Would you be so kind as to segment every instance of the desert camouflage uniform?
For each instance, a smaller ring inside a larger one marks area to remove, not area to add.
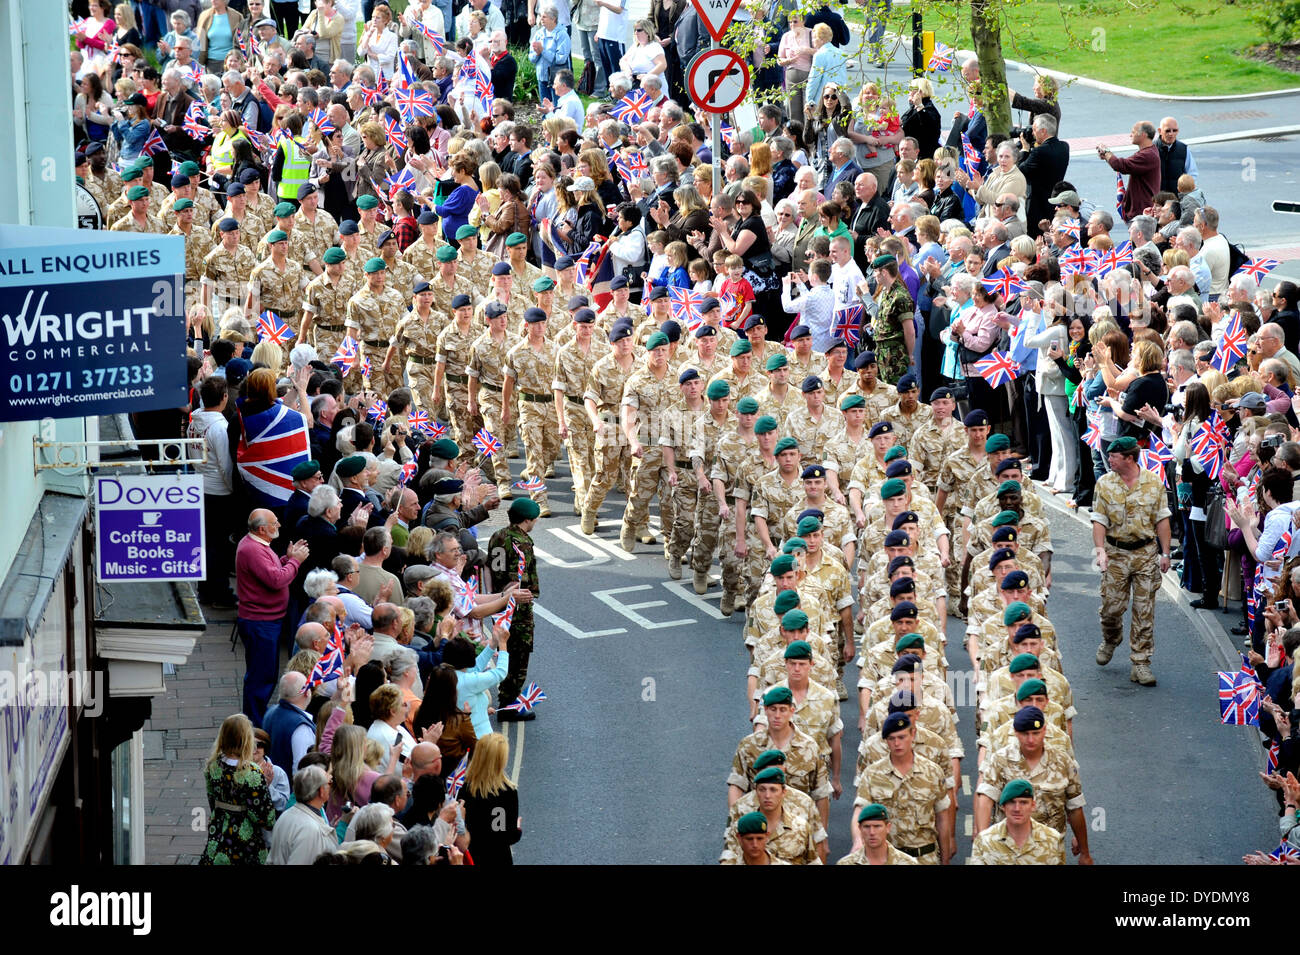
[[[376,296],[364,283],[347,302],[345,325],[359,341],[362,350],[371,360],[370,380],[372,389],[384,397],[403,384],[400,367],[384,372],[381,367],[384,354],[398,323],[406,314],[404,301],[399,293],[386,285],[383,291]]]
[[[1017,846],[1007,831],[1007,826],[1005,818],[978,835],[973,841],[971,855],[967,861],[968,865],[1065,865],[1064,844],[1060,834],[1050,827],[1033,820],[1029,837],[1023,846]]]
[[[237,306],[242,312],[250,276],[257,263],[251,251],[243,244],[238,245],[233,253],[229,252],[218,241],[207,255],[204,261],[202,284],[212,287],[209,309],[215,323],[219,323],[222,313],[231,306]]]
[[[750,556],[759,546],[750,515],[747,510],[745,532],[747,554],[743,557],[736,553],[737,531],[735,502],[744,500],[747,509],[752,495],[752,485],[762,473],[763,467],[756,438],[746,441],[734,430],[719,438],[709,476],[710,480],[720,480],[724,487],[724,498],[729,506],[729,516],[719,521],[717,541],[721,551],[721,574],[724,593],[738,599],[736,604],[745,603],[750,583],[746,573],[750,566]],[[754,584],[755,596],[762,576]],[[716,510],[716,494],[710,493]]]
[[[585,409],[583,397],[588,377],[595,363],[610,352],[610,346],[593,335],[589,353],[585,356],[573,341],[557,347],[555,364],[553,370],[552,389],[562,392],[565,407],[568,436],[566,442],[575,503],[579,511],[594,473],[594,431]],[[548,339],[552,322],[548,321]]]
[[[887,757],[869,765],[861,776],[854,804],[854,813],[870,803],[880,803],[888,809],[891,825],[890,844],[907,851],[922,864],[938,864],[940,860],[936,816],[951,806],[949,774],[938,765],[924,757],[914,754],[912,770],[907,776],[900,775]]]
[[[895,402],[881,413],[881,420],[893,423],[896,442],[909,448],[909,455],[917,453],[912,447],[912,438],[933,420],[933,414],[928,404],[918,403],[916,410],[910,415],[906,415],[901,409],[899,402]]]
[[[186,265],[185,278],[185,296],[187,313],[192,306],[200,303],[200,287],[206,257],[212,248],[212,240],[210,234],[194,223],[188,236],[184,236]],[[178,228],[173,227],[169,235],[183,235]],[[219,321],[220,315],[215,315],[214,324]]]
[[[913,749],[916,754],[930,760],[942,769],[949,768],[948,747],[943,738],[925,726],[914,724],[915,733]],[[853,783],[855,789],[860,785],[863,773],[869,765],[888,758],[889,753],[888,744],[879,732],[872,734],[864,734],[861,739],[858,751]]]
[[[777,859],[795,865],[822,865],[816,845],[826,838],[820,816],[814,806],[810,812],[789,798],[789,786],[782,804],[782,816],[779,828],[768,830],[767,850]],[[720,859],[721,864],[736,864],[743,860],[735,823],[730,823],[727,829],[723,853]],[[737,819],[746,812],[758,811],[757,794],[750,793],[740,799],[732,810],[738,810]]]
[[[161,219],[151,213],[146,213],[144,228],[139,226],[128,208],[126,214],[115,219],[110,227],[110,231],[145,234],[165,234],[167,230]]]
[[[401,253],[401,259],[412,267],[416,275],[432,284],[435,277],[440,274],[438,261],[436,257],[436,249],[440,243],[433,245],[426,244],[422,234]]]
[[[823,547],[821,559],[815,567],[808,568],[808,577],[820,587],[826,595],[829,606],[833,607],[835,660],[838,677],[842,681],[845,664],[846,639],[844,629],[840,624],[840,615],[843,610],[853,608],[853,600],[849,575],[841,560],[831,559]]]
[[[753,660],[747,675],[756,677],[757,683],[752,699],[758,701],[772,686],[785,681],[787,674],[784,659],[786,644],[777,631],[762,639],[755,648]],[[810,679],[813,683],[833,687],[837,678],[834,665],[831,646],[824,635],[810,632],[806,638],[812,650],[812,665],[810,669]]]
[[[798,442],[802,467],[824,463],[826,446],[838,436],[843,421],[842,416],[827,405],[823,410],[820,422],[814,422],[806,407],[793,409],[788,415],[785,424],[784,434],[794,438]]]
[[[730,388],[729,403],[729,410],[732,414],[736,414],[736,406],[741,398],[753,396],[757,399],[759,394],[765,388],[766,380],[759,373],[752,371],[742,379],[738,377],[729,362],[727,367],[713,375],[709,380],[708,384],[718,381],[725,381]]]
[[[638,367],[634,359],[626,372],[618,365],[615,353],[611,352],[595,362],[587,379],[584,399],[591,399],[596,405],[603,427],[595,436],[595,471],[589,483],[583,505],[584,514],[597,515],[606,496],[619,479],[621,470],[630,466],[630,448],[620,426],[620,410],[625,383]]]
[[[829,760],[831,751],[830,740],[844,730],[839,711],[839,701],[834,690],[810,679],[803,701],[795,700],[795,711],[792,721],[793,725],[813,738],[816,742],[823,759]],[[780,680],[773,687],[788,687],[788,680]],[[766,721],[761,710],[755,722]]]
[[[1103,526],[1108,539],[1130,542],[1146,539],[1151,542],[1134,550],[1120,549],[1108,541],[1105,548],[1108,566],[1102,577],[1100,618],[1103,640],[1112,647],[1123,643],[1123,616],[1132,599],[1130,634],[1131,660],[1133,664],[1149,664],[1154,650],[1154,622],[1155,600],[1161,581],[1156,526],[1170,516],[1165,489],[1161,479],[1151,472],[1141,468],[1137,483],[1130,489],[1117,473],[1109,472],[1098,480],[1091,515],[1092,521]]]
[[[444,320],[432,308],[427,318],[419,316],[417,312],[412,311],[398,323],[390,343],[395,349],[393,368],[405,363],[408,380],[411,388],[418,398],[419,406],[435,418],[437,410],[433,401],[434,379],[438,341]]]
[[[690,449],[696,425],[701,419],[709,417],[707,402],[703,403],[699,411],[691,411],[680,397],[667,413],[665,426],[660,439],[661,446],[673,448],[677,482],[676,487],[671,489],[671,502],[661,502],[660,518],[665,537],[665,555],[671,566],[678,566],[689,548],[694,535],[701,493],[690,455]],[[672,507],[664,508],[662,503],[670,503]]]
[[[678,363],[675,369],[676,375],[680,376],[681,372],[692,367],[706,383],[715,375],[721,372],[729,363],[727,357],[719,353],[715,353],[711,362],[706,366],[699,358],[693,349],[686,351],[679,349],[678,356],[685,354],[685,358]]]
[[[772,416],[778,423],[778,434],[784,436],[786,432],[786,424],[789,414],[793,411],[806,408],[801,393],[795,388],[788,386],[784,399],[778,401],[772,393],[770,384],[755,395],[759,403],[759,414]]]
[[[911,435],[908,445],[909,460],[913,463],[919,481],[933,492],[937,492],[941,473],[947,461],[966,447],[967,441],[964,427],[961,422],[950,418],[950,425],[942,431],[932,417]]]
[[[345,270],[336,282],[326,272],[310,280],[304,292],[300,311],[304,319],[309,312],[312,317],[310,336],[321,360],[329,362],[337,351],[347,333],[345,322],[347,303],[359,287],[354,274]],[[344,378],[344,384],[349,392],[357,390],[362,382],[358,361]],[[301,322],[296,333],[301,337]]]
[[[757,656],[756,649],[760,644],[767,645],[767,641],[779,639],[778,630],[780,621],[773,608],[777,592],[774,588],[765,588],[749,606],[743,635],[752,660]],[[809,637],[830,638],[832,625],[838,621],[828,610],[819,586],[813,581],[805,580],[795,588],[800,597],[800,609],[804,610],[809,619]]]
[[[661,440],[667,426],[671,426],[670,413],[677,404],[680,394],[677,382],[666,365],[662,377],[657,379],[646,364],[640,362],[624,384],[622,405],[635,410],[637,417],[637,439],[642,445],[642,458],[631,460],[631,471],[623,522],[626,531],[639,533],[648,527],[650,501],[668,479]],[[664,528],[666,537],[671,524]],[[663,514],[661,498],[661,527]]]
[[[502,421],[502,389],[508,353],[519,341],[507,332],[499,342],[492,338],[490,330],[484,330],[472,344],[467,367],[469,377],[478,379],[477,403],[483,426],[502,444],[502,450],[491,457],[491,466],[497,486],[509,486],[511,479],[509,465],[510,438]]]
[[[936,486],[936,495],[940,490],[947,493],[942,516],[949,533],[951,561],[946,574],[950,609],[963,617],[965,612],[959,606],[963,590],[962,571],[966,557],[961,510],[962,504],[975,477],[981,470],[987,472],[986,458],[982,455],[976,460],[964,446],[949,454],[941,464]]]
[[[885,865],[914,865],[918,864],[917,860],[899,850],[892,845],[886,844],[887,858]],[[865,847],[854,852],[849,853],[837,861],[835,865],[866,865],[870,864],[867,859]]]
[[[1033,818],[1063,835],[1067,829],[1069,811],[1082,808],[1087,804],[1082,792],[1077,763],[1068,753],[1045,743],[1038,764],[1031,770],[1021,753],[1018,739],[1012,739],[1007,745],[994,752],[982,765],[977,793],[990,797],[995,802],[993,821],[1001,820],[1002,814],[996,803],[1005,784],[1016,779],[1024,779],[1032,783],[1036,804]]]
[[[788,484],[782,478],[778,467],[761,475],[754,486],[750,502],[751,514],[767,521],[769,537],[773,545],[779,549],[783,540],[790,535],[785,534],[784,515],[804,497],[804,488],[797,469],[793,475],[794,480]]]
[[[270,310],[291,326],[298,324],[299,310],[307,280],[303,266],[290,257],[283,272],[278,269],[272,259],[268,257],[256,264],[250,275],[249,285],[258,302],[258,312]]]
[[[1053,552],[1049,526],[1043,518],[1032,516],[1026,513],[1022,515],[1017,526],[1017,535],[1019,543],[1018,553],[1027,553],[1035,556]],[[982,515],[977,522],[973,522],[971,530],[970,551],[976,554],[991,547],[992,535],[995,530],[991,523],[997,512]]]
[[[735,420],[729,416],[721,425],[717,424],[710,413],[706,412],[694,424],[689,450],[693,468],[697,461],[701,463],[703,472],[709,480],[709,488],[698,493],[691,564],[693,571],[699,574],[706,574],[711,566],[714,554],[718,547],[721,522],[716,497],[712,489],[711,474],[718,443],[725,434],[735,434]]]
[[[862,389],[857,374],[845,373],[849,383],[837,394],[836,409],[844,398],[853,395],[860,395],[864,400],[866,409],[865,428],[869,431],[873,425],[883,419],[885,411],[897,403],[898,399],[896,388],[885,380],[883,376],[878,377],[874,389],[869,393]],[[829,385],[828,386],[828,403],[829,405]]]
[[[788,747],[783,749],[787,759],[782,767],[786,775],[787,788],[800,792],[814,801],[829,798],[832,792],[825,762],[821,758],[816,742],[812,737],[796,728]],[[751,791],[754,774],[753,763],[760,754],[769,749],[778,748],[772,740],[766,725],[758,725],[751,734],[743,738],[738,745],[727,782],[747,793]]]
[[[469,330],[463,333],[455,320],[449,320],[437,336],[435,362],[444,366],[443,378],[445,394],[443,400],[454,432],[453,437],[461,452],[461,459],[467,462],[475,457],[471,439],[482,425],[481,415],[470,416],[468,409],[468,397],[469,366],[473,346],[482,331],[471,317]],[[480,387],[480,401],[485,391]],[[448,314],[449,309],[438,313],[442,315]],[[438,301],[435,294],[435,310]]]
[[[814,375],[820,377],[824,376],[827,364],[825,355],[814,351],[810,351],[806,360],[800,358],[794,348],[785,350],[789,364],[789,380],[793,390],[800,391],[802,383],[808,376]]]
[[[518,416],[518,429],[523,441],[526,457],[524,474],[542,480],[558,456],[560,445],[552,385],[556,358],[556,346],[544,337],[541,350],[535,350],[527,339],[521,340],[509,351],[504,374],[515,381],[514,394]],[[531,499],[544,509],[548,508],[547,489],[530,492]]]

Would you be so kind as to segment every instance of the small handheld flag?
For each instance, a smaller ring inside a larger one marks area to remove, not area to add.
[[[350,373],[357,362],[358,354],[358,346],[356,340],[346,336],[330,362],[337,367],[346,375]]]
[[[376,399],[367,410],[367,418],[379,421],[383,421],[388,415],[388,404],[382,399]]]
[[[514,483],[514,488],[528,492],[533,492],[545,490],[546,486],[545,482],[541,478],[535,477],[525,477],[525,479]]]
[[[644,122],[653,104],[652,98],[644,89],[638,89],[627,94],[611,107],[610,114],[619,121],[632,125]]]
[[[451,799],[456,799],[465,782],[467,774],[469,753],[467,752],[463,755],[461,760],[447,780],[447,793]]]
[[[547,700],[548,698],[544,691],[540,690],[536,682],[530,682],[514,703],[502,707],[503,710],[516,710],[523,713],[529,712],[539,703]]]
[[[261,313],[257,321],[257,331],[260,340],[269,341],[282,347],[290,339],[294,338],[294,332],[274,311],[266,310]]]
[[[835,310],[832,332],[833,336],[841,339],[850,346],[855,348],[861,343],[861,326],[863,315],[863,308],[861,304],[855,302]]]
[[[492,457],[502,451],[502,443],[485,428],[481,428],[472,438],[472,444],[479,453],[486,457]]]
[[[1249,335],[1241,322],[1240,313],[1234,312],[1218,346],[1210,361],[1211,366],[1225,374],[1239,361],[1246,357],[1246,347]]]
[[[995,388],[1009,382],[1019,375],[1021,369],[1019,364],[1012,360],[1008,353],[995,351],[986,357],[975,362],[973,366],[981,376],[988,382],[990,386]]]
[[[954,61],[954,48],[936,40],[933,52],[928,64],[928,69],[938,72],[946,72],[950,70]]]

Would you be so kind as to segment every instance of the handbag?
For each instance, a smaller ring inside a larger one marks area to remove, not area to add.
[[[1228,546],[1228,532],[1226,520],[1226,510],[1224,492],[1218,481],[1213,481],[1208,489],[1204,508],[1206,517],[1204,534],[1206,545],[1213,550],[1226,550]]]

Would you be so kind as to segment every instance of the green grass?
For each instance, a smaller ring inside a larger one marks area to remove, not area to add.
[[[1003,52],[1006,58],[1151,92],[1176,95],[1227,95],[1300,87],[1300,76],[1242,56],[1238,53],[1263,41],[1260,30],[1249,18],[1249,6],[1244,3],[1223,4],[1222,0],[1145,0],[1138,9],[1124,0],[1071,3],[1054,0],[1013,0],[1004,4]],[[936,32],[937,39],[963,49],[971,49],[968,7],[961,6],[960,20],[942,16],[937,5],[928,5],[925,28]],[[890,18],[890,29],[911,35],[909,9],[896,7]],[[861,21],[860,10],[849,15]]]

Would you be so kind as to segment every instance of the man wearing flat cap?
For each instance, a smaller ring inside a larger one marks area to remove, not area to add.
[[[1162,479],[1138,464],[1140,450],[1134,438],[1123,437],[1111,442],[1107,449],[1108,472],[1097,481],[1091,517],[1095,562],[1102,574],[1100,618],[1103,639],[1096,656],[1097,664],[1105,666],[1123,640],[1123,615],[1132,599],[1130,634],[1131,681],[1147,687],[1157,685],[1150,666],[1154,648],[1154,623],[1155,601],[1162,575],[1170,566],[1170,512]]]
[[[872,803],[862,807],[857,816],[857,826],[861,841],[861,847],[838,860],[837,865],[917,865],[917,860],[890,844],[891,825],[887,808],[879,803]]]
[[[1058,833],[1044,824],[1034,820],[1035,800],[1033,787],[1026,779],[1009,781],[1003,788],[998,801],[1005,818],[980,834],[974,839],[967,865],[1065,865],[1062,842]]]
[[[895,713],[886,717],[880,728],[890,754],[866,767],[860,779],[854,804],[855,814],[872,803],[886,807],[891,824],[890,841],[895,848],[923,864],[948,864],[955,851],[950,834],[950,817],[956,811],[949,794],[953,783],[945,770],[935,763],[915,753],[912,718],[903,713]],[[855,817],[851,832],[854,852],[864,849],[863,834]]]
[[[770,835],[765,847],[776,859],[795,865],[823,865],[827,852],[826,832],[816,811],[809,812],[801,801],[789,797],[785,773],[779,764],[766,763],[753,777],[754,791],[745,795],[736,805],[744,810],[740,818],[745,818],[752,810],[763,817]],[[742,854],[738,829],[739,817],[736,822],[728,825],[721,862],[733,865]],[[751,820],[747,827],[756,826],[758,820]]]

